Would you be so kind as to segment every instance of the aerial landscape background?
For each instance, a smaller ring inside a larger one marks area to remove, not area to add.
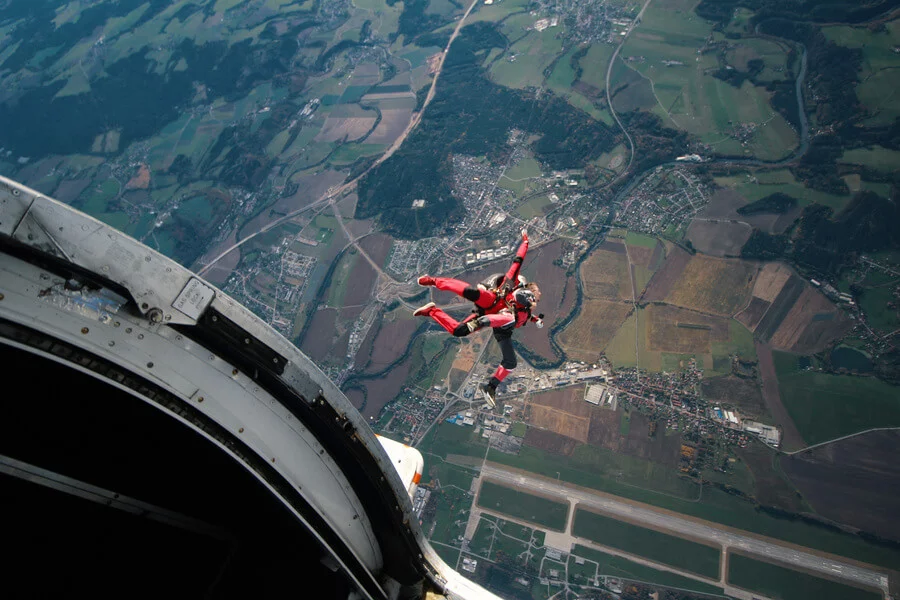
[[[900,567],[900,469],[895,461],[900,427],[900,0],[148,0],[0,0],[0,173],[102,220],[195,271],[268,322],[334,379],[376,431],[419,448],[427,464],[416,505],[425,535],[447,563],[499,595],[512,598],[638,597],[883,598],[897,590]],[[520,328],[514,337],[520,365],[501,388],[496,411],[486,410],[475,390],[499,361],[499,349],[486,333],[454,339],[411,311],[432,299],[460,318],[472,307],[451,294],[416,286],[423,273],[476,282],[506,270],[525,228],[532,242],[521,272],[541,285],[546,328]]]

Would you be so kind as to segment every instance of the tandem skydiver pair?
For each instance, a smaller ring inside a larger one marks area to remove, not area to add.
[[[457,337],[464,337],[486,327],[492,328],[494,337],[500,345],[502,356],[501,362],[489,380],[480,386],[486,401],[493,408],[496,404],[496,388],[518,364],[511,339],[514,330],[533,321],[539,329],[543,326],[543,314],[533,315],[532,311],[541,298],[540,286],[533,282],[526,282],[519,272],[529,246],[527,232],[523,230],[521,243],[507,273],[491,276],[487,281],[474,285],[455,279],[424,275],[418,278],[419,285],[435,287],[440,290],[452,292],[474,303],[475,308],[471,314],[461,321],[456,320],[431,302],[415,310],[413,315],[431,317],[449,333]]]

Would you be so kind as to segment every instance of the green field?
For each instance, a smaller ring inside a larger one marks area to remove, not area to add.
[[[711,52],[699,54],[711,32],[712,23],[697,17],[686,5],[680,11],[670,6],[651,4],[645,13],[640,28],[631,35],[622,50],[622,57],[640,57],[623,63],[647,80],[655,105],[653,112],[662,118],[667,126],[673,126],[698,136],[703,142],[711,145],[718,154],[755,156],[766,161],[786,157],[798,144],[798,136],[782,116],[770,106],[770,92],[746,80],[739,89],[711,75],[719,66],[719,56]],[[733,136],[734,128],[743,123],[754,128],[745,147]],[[767,61],[774,65],[779,62],[777,45],[767,48]],[[617,82],[622,82],[627,74],[617,70]]]
[[[752,332],[736,320],[733,319],[729,321],[729,340],[726,342],[712,342],[711,347],[712,353],[714,357],[727,357],[732,354],[735,354],[746,360],[756,360],[756,352]],[[730,373],[730,366],[728,370]]]
[[[533,197],[517,207],[516,212],[523,218],[527,220],[544,214],[544,208],[549,206],[553,203],[550,200],[548,195],[544,194]],[[509,189],[505,184],[503,187],[507,187]]]
[[[900,78],[897,71],[897,57],[893,50],[900,42],[900,21],[895,19],[876,32],[866,27],[838,26],[823,27],[822,32],[830,41],[846,47],[860,49],[864,58],[858,77],[857,96],[861,103],[868,109],[871,116],[864,122],[868,125],[890,125],[900,114]]]
[[[636,313],[629,316],[604,349],[604,351],[609,359],[615,367],[620,368],[634,367],[637,363],[637,358],[635,350],[635,328],[637,324]]]
[[[893,285],[879,287],[865,287],[859,299],[859,305],[866,316],[867,321],[872,328],[888,333],[893,331],[900,327],[900,318],[896,309],[891,309],[887,305],[896,301],[892,293]]]
[[[570,556],[570,565],[574,567],[574,556],[584,558],[587,563],[595,566],[598,574],[603,575],[691,591],[699,593],[721,595],[723,590],[718,587],[671,573],[654,569],[628,560],[624,558],[612,555],[580,545],[575,545]]]
[[[643,247],[653,249],[655,249],[658,243],[657,238],[647,235],[642,234],[635,232],[629,231],[626,235],[625,242],[627,245]]]
[[[810,444],[820,443],[854,433],[877,427],[900,426],[900,389],[875,378],[830,374],[801,370],[796,355],[777,351],[773,353],[782,401],[804,439]]]
[[[430,501],[435,503],[436,509],[433,522],[435,526],[429,538],[432,543],[438,543],[458,547],[457,539],[464,534],[469,511],[471,504],[471,497],[467,491],[462,491],[454,487],[442,487],[441,489],[432,491],[433,499]]]
[[[797,198],[800,206],[816,203],[831,207],[837,213],[845,207],[850,199],[850,195],[839,195],[823,192],[805,187],[802,182],[798,181],[788,169],[777,169],[771,171],[757,172],[717,177],[713,178],[718,186],[735,190],[750,202],[758,200],[776,192],[780,192]]]
[[[573,534],[586,539],[664,564],[714,579],[718,578],[721,551],[717,548],[697,543],[583,510],[577,510],[573,526]]]
[[[557,502],[511,489],[485,480],[482,484],[478,499],[478,505],[482,507],[497,511],[541,525],[548,528],[560,531],[564,530],[569,509],[568,504]]]
[[[502,58],[494,62],[489,71],[490,77],[494,82],[508,87],[520,89],[528,87],[542,87],[544,83],[544,72],[562,52],[562,40],[557,37],[558,28],[548,28],[540,32],[533,30],[510,47]],[[533,16],[528,18],[532,23],[535,19]],[[515,19],[508,19],[507,23]]]
[[[890,173],[896,172],[900,165],[900,151],[892,150],[878,146],[875,146],[867,149],[857,149],[845,151],[838,162],[855,164],[869,167],[875,170]]]
[[[814,598],[818,600],[877,600],[882,598],[882,594],[819,578],[809,574],[753,559],[732,552],[729,556],[729,565],[728,582],[738,587],[760,593],[776,600],[792,600],[800,598]]]

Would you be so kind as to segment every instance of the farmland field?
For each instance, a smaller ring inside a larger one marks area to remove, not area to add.
[[[831,194],[806,187],[787,169],[774,169],[776,170],[748,172],[726,176],[718,176],[713,179],[721,187],[735,191],[749,202],[758,200],[775,192],[780,192],[797,198],[801,207],[812,203],[816,203],[831,207],[838,213],[849,203],[850,195]]]
[[[585,300],[577,317],[559,335],[558,340],[566,355],[575,360],[595,361],[599,354],[616,335],[632,308],[630,304],[600,300]],[[631,340],[631,353],[634,354],[634,338],[632,334]]]
[[[815,444],[875,427],[900,426],[900,395],[898,388],[873,377],[845,376],[802,370],[798,364],[798,356],[777,351],[774,356],[782,400],[796,426],[809,444]]]
[[[511,516],[526,520],[550,529],[560,531],[564,530],[569,508],[568,504],[556,502],[537,496],[517,491],[489,481],[484,481],[479,492],[477,503],[481,507],[502,512]]]
[[[714,579],[718,578],[719,568],[720,549],[656,531],[585,510],[577,509],[573,525],[573,534],[639,556]]]
[[[536,426],[541,430],[547,430],[579,441],[583,443],[587,442],[590,425],[591,405],[585,402],[583,398],[583,387],[571,387],[563,390],[555,390],[533,395],[531,399],[529,424]]]
[[[580,557],[585,559],[587,563],[593,563],[596,567],[596,572],[601,575],[654,584],[692,591],[703,594],[710,594],[721,595],[722,589],[708,584],[671,573],[657,570],[647,566],[636,563],[624,558],[612,555],[581,545],[574,545],[571,557]]]
[[[896,55],[893,50],[900,42],[900,22],[895,19],[884,24],[880,29],[875,31],[862,27],[839,25],[824,27],[822,31],[829,40],[840,45],[861,50],[863,58],[856,90],[858,98],[871,113],[866,123],[872,125],[886,125],[892,123],[900,114],[900,99],[897,95],[898,83]]]
[[[900,443],[900,434],[896,431],[877,431],[854,437],[780,459],[780,465],[817,513],[829,519],[863,529],[894,540],[900,540],[900,524],[895,517],[900,508],[896,491],[900,481],[900,466],[895,459],[896,449]]]
[[[639,32],[628,39],[622,51],[624,57],[640,57],[624,63],[644,78],[639,85],[646,85],[647,79],[656,105],[653,110],[667,125],[688,131],[714,147],[716,152],[728,155],[752,155],[767,161],[787,156],[798,144],[798,136],[782,116],[770,106],[770,92],[745,80],[739,89],[711,75],[719,66],[719,56],[712,52],[700,53],[711,33],[711,23],[697,17],[686,4],[683,11],[669,6],[651,4],[645,13]],[[771,44],[766,50],[768,64],[784,63],[785,50]],[[733,134],[736,124],[751,124],[752,134],[746,144],[742,145]]]
[[[718,259],[695,254],[690,260],[666,300],[676,305],[710,313],[731,316],[744,307],[749,300],[756,274],[756,266],[744,261]]]
[[[729,553],[728,583],[741,588],[758,592],[778,600],[793,600],[797,598],[815,598],[819,600],[877,600],[882,598],[882,594],[815,577],[805,573],[747,557],[736,553]]]
[[[623,244],[608,242],[603,245],[584,261],[581,267],[581,276],[584,293],[586,297],[613,300],[632,300],[631,282],[628,270],[628,258]]]

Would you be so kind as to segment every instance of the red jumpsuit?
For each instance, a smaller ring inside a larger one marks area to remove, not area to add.
[[[497,291],[484,289],[455,279],[438,277],[434,278],[434,286],[441,290],[450,291],[473,302],[477,310],[461,321],[457,321],[441,309],[434,306],[427,314],[451,334],[458,337],[466,336],[484,326],[490,326],[502,352],[502,359],[489,383],[494,389],[516,367],[517,361],[511,339],[513,330],[523,326],[530,321],[539,321],[538,317],[533,316],[529,307],[518,306],[513,297],[513,290],[519,285],[518,278],[520,268],[528,249],[528,239],[524,238],[510,267],[497,287]],[[478,318],[477,325],[471,322]]]

